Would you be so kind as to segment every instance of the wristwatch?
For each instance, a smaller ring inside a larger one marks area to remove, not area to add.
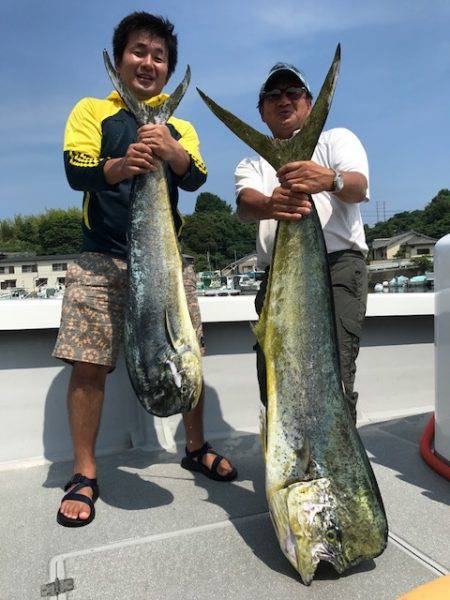
[[[334,173],[333,184],[332,192],[334,192],[338,193],[342,191],[344,187],[344,182],[342,174],[338,171],[334,169],[333,168]]]

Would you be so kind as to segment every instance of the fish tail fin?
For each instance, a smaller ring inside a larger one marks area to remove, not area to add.
[[[271,164],[271,160],[276,144],[275,140],[261,133],[216,103],[201,90],[196,88],[200,96],[213,113],[234,133],[245,143],[266,159]]]
[[[292,138],[288,140],[274,139],[262,134],[217,104],[203,92],[197,88],[200,95],[212,112],[234,133],[261,156],[276,170],[291,160],[310,160],[327,117],[336,85],[340,62],[340,45],[338,45],[330,68],[325,79],[318,97],[302,129]]]
[[[183,79],[169,98],[160,105],[153,107],[139,100],[122,82],[116,70],[112,64],[107,51],[103,50],[103,56],[106,69],[113,85],[122,98],[125,104],[135,117],[139,125],[143,125],[149,123],[165,123],[175,110],[183,97],[189,84],[191,74],[189,65],[187,68]]]
[[[181,82],[167,100],[163,104],[161,107],[157,107],[164,113],[164,123],[172,115],[178,106],[184,95],[189,85],[191,76],[191,72],[189,64],[186,69],[185,74]]]

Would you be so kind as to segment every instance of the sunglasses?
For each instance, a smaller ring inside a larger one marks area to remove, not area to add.
[[[263,98],[272,102],[276,102],[281,98],[284,93],[289,100],[299,100],[303,95],[306,91],[304,87],[296,87],[292,86],[284,89],[280,89],[276,88],[264,93]]]

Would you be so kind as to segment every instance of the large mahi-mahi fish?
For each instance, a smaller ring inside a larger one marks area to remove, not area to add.
[[[147,411],[161,417],[191,410],[196,404],[200,396],[202,385],[201,355],[198,340],[189,315],[182,274],[182,260],[174,225],[163,163],[159,161],[155,172],[136,176],[128,223],[128,298],[125,316],[125,352],[127,368],[133,388],[140,402]],[[182,82],[163,104],[153,107],[139,101],[121,81],[105,50],[104,55],[105,65],[114,86],[140,126],[150,123],[164,124],[177,107],[189,84],[190,74],[189,66]]]
[[[262,419],[262,434],[266,466],[266,492],[270,513],[282,551],[297,570],[305,584],[310,584],[320,560],[330,562],[339,573],[360,562],[377,556],[383,552],[387,542],[388,528],[382,500],[376,480],[348,408],[342,386],[337,346],[331,283],[323,231],[313,202],[312,213],[298,221],[279,221],[265,302],[255,334],[265,356],[267,371],[267,410]],[[275,170],[294,160],[310,160],[327,117],[337,78],[340,60],[340,46],[309,117],[301,131],[289,140],[278,140],[262,135],[220,107],[199,90],[208,107],[238,136],[270,163]]]

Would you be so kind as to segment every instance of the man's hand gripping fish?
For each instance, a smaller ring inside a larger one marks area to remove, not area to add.
[[[349,411],[342,387],[336,338],[331,284],[324,238],[317,212],[312,201],[312,213],[298,221],[279,221],[275,246],[263,311],[254,332],[266,358],[268,407],[262,421],[262,433],[266,466],[266,492],[270,513],[282,551],[297,570],[306,585],[312,581],[319,561],[328,561],[340,573],[364,560],[375,557],[382,553],[387,543],[388,528],[382,500],[373,472]],[[275,170],[294,160],[310,160],[327,117],[335,87],[340,60],[339,47],[316,102],[302,130],[289,140],[278,140],[262,135],[216,104],[199,90],[201,96],[212,111],[241,139],[268,161]]]
[[[197,338],[189,314],[182,276],[182,260],[174,225],[163,163],[159,160],[156,172],[136,176],[128,228],[129,253],[128,258],[128,299],[125,318],[125,353],[128,372],[135,392],[140,402],[147,411],[161,417],[190,410],[195,407],[200,396],[202,383],[201,354]],[[138,100],[131,91],[124,86],[109,59],[106,50],[104,54],[105,65],[114,86],[140,126],[150,123],[164,124],[177,107],[189,84],[190,74],[189,66],[182,82],[169,99],[155,108]]]

